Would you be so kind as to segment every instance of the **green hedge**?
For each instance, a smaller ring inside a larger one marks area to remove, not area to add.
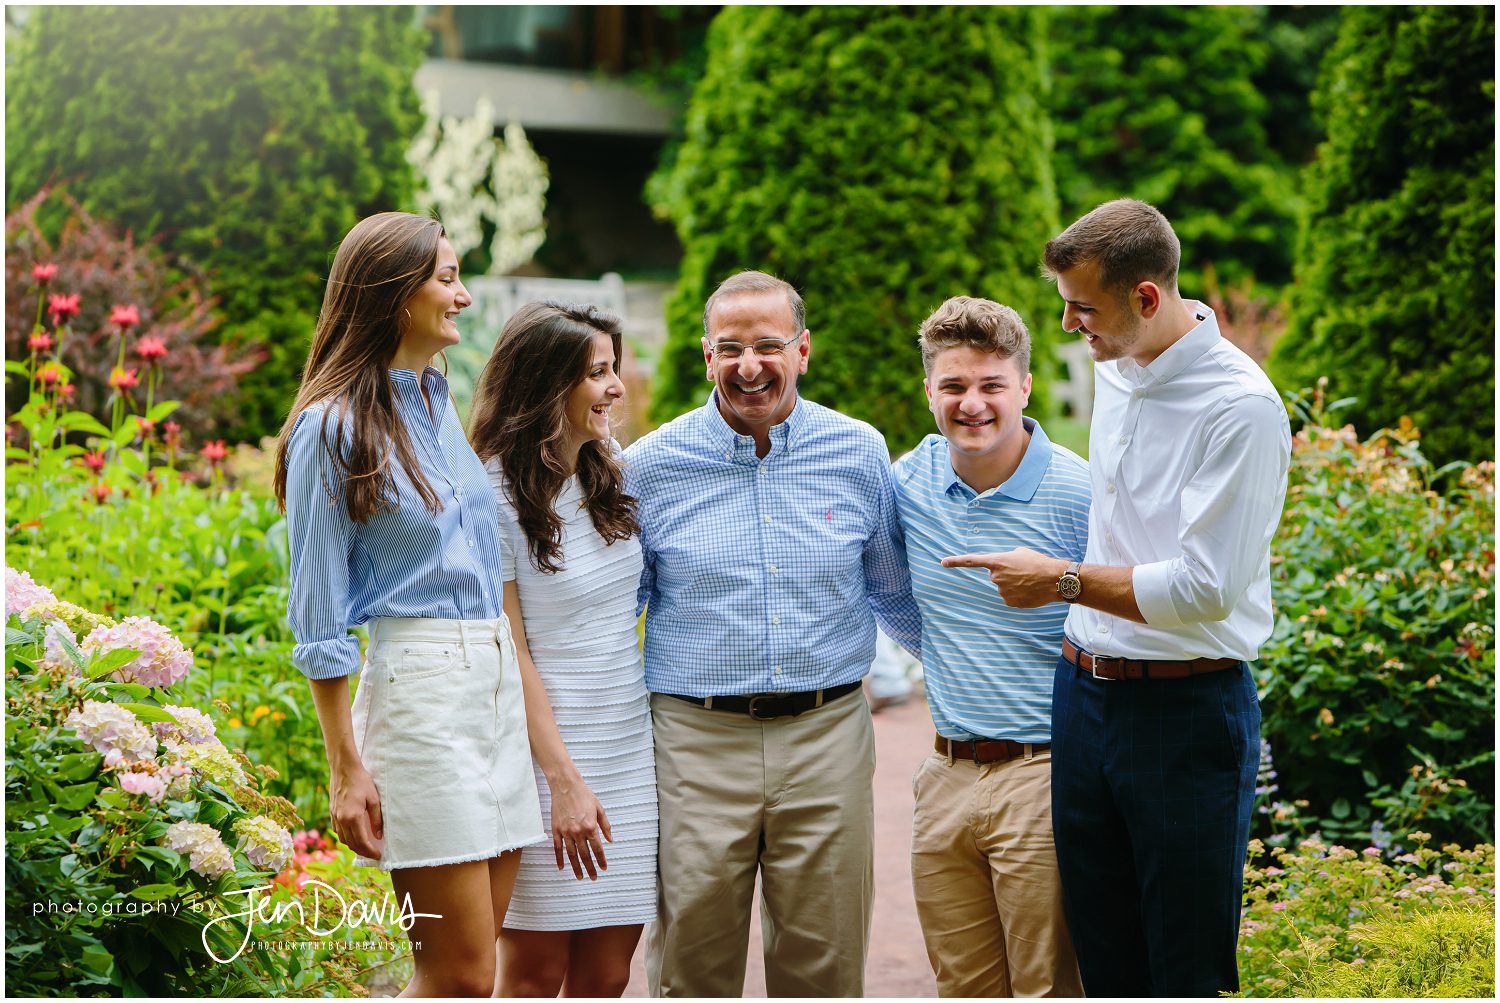
[[[1350,416],[1367,431],[1410,416],[1424,432],[1424,449],[1435,461],[1494,457],[1495,232],[1494,225],[1494,10],[1490,7],[1346,7],[1338,40],[1328,55],[1314,102],[1329,135],[1307,177],[1308,217],[1300,240],[1290,328],[1271,359],[1272,374],[1281,386],[1301,386],[1324,374],[1336,378],[1342,391],[1360,399]]]
[[[741,268],[767,269],[795,285],[805,297],[813,350],[805,395],[877,425],[896,451],[912,446],[933,426],[920,388],[921,366],[915,341],[918,324],[944,300],[958,294],[984,296],[1016,307],[1033,331],[1038,392],[1033,409],[1044,416],[1058,303],[1037,272],[1041,248],[1055,230],[1057,215],[1050,165],[1050,135],[1043,105],[1042,10],[989,8],[731,7],[718,14],[709,32],[706,70],[689,106],[685,139],[672,167],[654,178],[648,192],[658,211],[674,221],[685,250],[680,281],[668,305],[669,340],[655,378],[654,417],[661,421],[702,403],[707,393],[700,345],[702,304],[719,281]]]
[[[33,7],[9,54],[6,74],[7,206],[60,178],[89,212],[134,230],[138,238],[161,233],[164,248],[206,269],[226,320],[224,337],[264,342],[271,359],[243,381],[240,435],[254,438],[274,430],[285,415],[310,340],[330,256],[339,239],[362,215],[408,207],[414,185],[404,148],[420,124],[420,106],[411,81],[426,42],[407,7],[37,7]]]
[[[1273,105],[1278,112],[1293,111],[1306,90],[1262,77],[1284,48],[1304,37],[1296,22],[1277,19],[1272,34],[1265,11],[1247,7],[1077,7],[1058,8],[1052,19],[1052,113],[1056,131],[1055,169],[1063,219],[1068,222],[1111,198],[1134,197],[1153,203],[1171,220],[1183,246],[1183,290],[1190,295],[1203,295],[1203,275],[1210,267],[1222,282],[1256,281],[1277,286],[1289,280],[1296,219],[1295,170],[1287,165],[1274,146],[1299,147],[1299,138],[1278,125],[1274,145],[1268,133]]]

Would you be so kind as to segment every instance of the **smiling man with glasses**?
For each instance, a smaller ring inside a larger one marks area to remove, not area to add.
[[[703,350],[707,377],[715,386],[705,405],[665,425],[626,450],[628,491],[638,499],[644,567],[640,598],[646,609],[645,672],[652,699],[660,809],[659,905],[648,943],[647,972],[652,995],[737,996],[742,994],[752,893],[760,872],[767,990],[771,996],[861,996],[873,896],[873,726],[859,683],[873,660],[877,619],[890,635],[915,652],[920,644],[920,617],[912,597],[884,439],[873,427],[799,397],[796,378],[807,370],[811,346],[801,298],[789,284],[761,272],[741,272],[722,283],[705,305]]]

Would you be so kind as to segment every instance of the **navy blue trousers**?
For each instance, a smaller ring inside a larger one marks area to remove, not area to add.
[[[1260,709],[1248,665],[1183,679],[1100,681],[1060,658],[1054,685],[1052,731],[1052,796],[1054,836],[1066,913],[1087,997],[1162,996],[1208,997],[1239,989],[1236,950],[1244,871],[1259,752]]]

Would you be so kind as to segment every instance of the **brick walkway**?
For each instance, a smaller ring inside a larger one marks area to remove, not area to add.
[[[935,982],[926,957],[915,912],[909,866],[912,808],[911,778],[918,764],[932,750],[933,727],[920,688],[910,701],[901,706],[888,708],[875,716],[877,759],[875,779],[875,872],[876,894],[865,990],[868,997],[936,997]],[[744,997],[766,996],[757,913],[752,921]],[[638,949],[626,997],[646,996],[642,948]]]

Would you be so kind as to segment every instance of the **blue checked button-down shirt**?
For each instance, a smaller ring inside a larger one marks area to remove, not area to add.
[[[390,463],[397,507],[380,512],[363,525],[352,522],[324,445],[323,424],[326,402],[310,406],[297,419],[288,446],[286,507],[291,557],[291,590],[287,615],[297,643],[292,651],[293,664],[309,678],[332,678],[357,673],[360,665],[360,640],[348,630],[378,616],[489,620],[501,616],[503,593],[497,513],[487,474],[469,445],[450,401],[447,381],[430,366],[419,379],[411,370],[390,370],[397,410],[408,431],[420,468],[443,507],[436,515],[429,511],[394,453]],[[426,385],[435,414],[430,414],[421,392]],[[351,418],[345,413],[345,445]],[[338,488],[331,499],[325,484]]]
[[[914,592],[923,616],[924,684],[938,734],[951,739],[1000,738],[1023,742],[1049,742],[1052,684],[1069,607],[1059,602],[1030,610],[1006,606],[984,570],[941,568],[942,557],[967,553],[988,553],[1026,547],[1053,557],[1082,561],[1087,548],[1090,489],[1088,464],[1075,453],[1051,443],[1039,423],[1022,418],[1032,437],[1019,466],[1005,483],[978,495],[953,470],[947,439],[932,434],[894,467],[900,517],[905,531]]]
[[[631,446],[626,452],[627,490],[638,499],[644,564],[639,601],[646,606],[645,675],[650,691],[701,697],[828,688],[861,679],[874,657],[876,618],[891,636],[913,651],[919,651],[921,623],[912,595],[884,440],[873,427],[801,398],[786,421],[770,429],[771,449],[758,459],[752,438],[736,434],[723,420],[713,394],[705,407],[681,416]]]

